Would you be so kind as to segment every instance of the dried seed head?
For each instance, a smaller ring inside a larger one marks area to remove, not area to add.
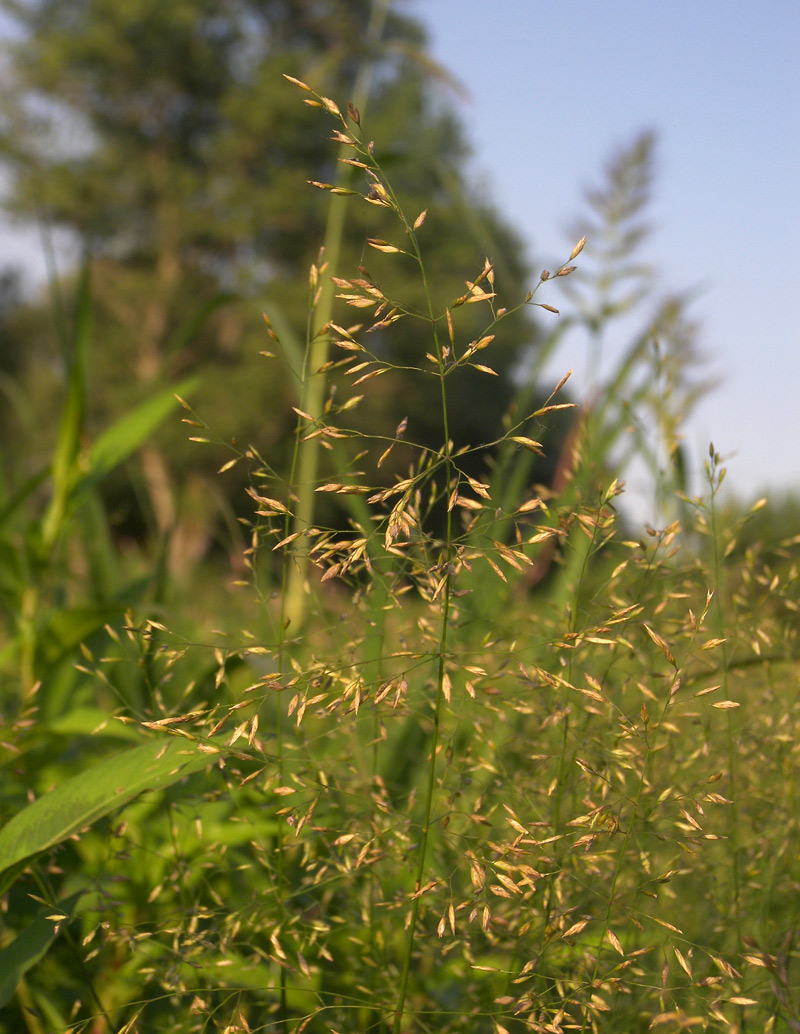
[[[310,87],[302,81],[294,77],[284,73],[282,76],[290,82],[309,92],[312,92]]]
[[[335,102],[329,98],[323,96],[321,99],[322,105],[329,113],[341,118],[341,113]]]
[[[360,114],[358,110],[351,101],[348,100],[347,105],[347,110],[350,117],[360,128]]]
[[[541,281],[545,281],[549,279],[551,275],[549,271],[545,269],[540,275],[540,279]]]
[[[574,260],[580,253],[583,249],[586,243],[587,239],[585,234],[577,244],[576,244],[571,253],[569,261]]]

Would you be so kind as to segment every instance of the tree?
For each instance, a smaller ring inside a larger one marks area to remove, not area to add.
[[[300,4],[274,0],[176,0],[168,5],[151,0],[1,0],[23,30],[21,40],[10,45],[13,80],[4,120],[1,155],[12,176],[9,211],[71,231],[90,251],[97,323],[93,426],[162,383],[196,370],[202,378],[193,403],[222,439],[253,441],[279,463],[290,436],[292,381],[257,356],[264,344],[260,313],[264,307],[289,330],[283,340],[302,342],[308,293],[299,272],[313,260],[322,238],[327,197],[298,183],[334,176],[336,152],[324,129],[280,73],[301,77],[325,94],[347,100],[360,62],[374,60],[376,72],[367,122],[409,210],[428,209],[432,228],[427,259],[440,301],[453,297],[483,264],[484,255],[504,258],[508,281],[525,282],[520,242],[489,205],[480,206],[480,233],[465,233],[459,198],[470,194],[462,169],[468,151],[460,125],[432,80],[420,25],[389,11],[380,40],[370,42],[366,30],[372,6],[367,0],[311,0]],[[493,393],[473,383],[456,402],[456,437],[491,441],[513,391],[512,370],[535,336],[528,318],[507,320],[494,348],[493,363],[499,375]],[[177,428],[141,452],[141,465],[155,525],[170,533],[180,525],[176,481],[187,487],[186,469],[216,470],[220,455],[203,463]],[[438,447],[439,430],[427,423],[428,401],[395,381],[376,415],[392,427],[406,415],[418,436]],[[348,275],[363,261],[367,213],[351,205],[341,265]],[[418,344],[401,332],[386,340],[398,362]],[[198,555],[208,546],[208,523],[193,550]],[[401,282],[396,289],[413,300],[413,289]]]

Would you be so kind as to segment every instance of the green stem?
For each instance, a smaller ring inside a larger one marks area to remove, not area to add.
[[[411,962],[426,864],[433,803],[436,781],[436,767],[440,730],[441,707],[444,694],[451,589],[450,566],[453,554],[452,529],[452,508],[448,505],[446,523],[446,535],[443,561],[445,581],[441,591],[443,600],[439,640],[436,701],[434,711],[434,724],[415,880],[415,890],[405,944],[401,971],[400,986],[394,1020],[393,1034],[400,1034],[407,996]],[[404,222],[418,263],[428,308],[428,312],[438,361],[444,437],[445,483],[445,499],[449,499],[452,488],[453,470],[445,377],[446,373],[444,356],[439,339],[427,277],[416,235],[403,216]]]
[[[716,496],[725,473],[724,468],[718,469],[719,457],[712,449],[711,464],[709,469],[710,485],[710,505],[711,533],[713,553],[715,635],[723,640],[721,644],[722,668],[722,686],[725,699],[730,699],[728,672],[730,668],[728,637],[724,635],[724,621],[721,594],[723,577],[719,543],[720,532],[717,519]],[[727,710],[726,738],[729,770],[730,828],[729,834],[733,861],[733,910],[736,922],[737,945],[741,946],[741,879],[738,834],[737,763],[733,723],[734,710]]]
[[[309,360],[304,380],[301,407],[315,422],[323,415],[326,378],[319,370],[328,359],[329,339],[325,329],[332,319],[335,296],[331,276],[335,276],[339,266],[344,236],[347,196],[330,194],[323,251],[327,270],[321,280],[320,289],[311,329]],[[297,489],[298,496],[293,531],[305,532],[312,526],[315,500],[314,492],[321,448],[319,437],[304,443],[300,458]],[[367,52],[359,67],[353,93],[353,104],[362,114],[368,101],[374,63],[369,51],[381,38],[388,13],[389,0],[374,0],[365,37]],[[303,625],[306,614],[306,598],[305,585],[309,563],[308,549],[304,547],[296,550],[296,562],[290,573],[287,594],[286,615],[291,625],[296,629]],[[338,162],[337,187],[345,187],[352,173],[351,166]],[[348,157],[351,149],[345,144],[341,144],[339,157]]]
[[[444,590],[444,598],[437,683],[437,694],[434,712],[434,724],[423,817],[415,878],[415,895],[413,899],[403,958],[398,998],[393,1029],[393,1034],[400,1034],[407,996],[411,961],[421,899],[420,893],[423,883],[427,858],[427,852],[436,779],[436,762],[439,740],[441,707],[445,670],[445,654],[447,639],[447,624],[449,616],[450,590],[448,581]]]

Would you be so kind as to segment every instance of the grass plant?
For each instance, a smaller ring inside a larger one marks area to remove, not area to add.
[[[452,440],[448,394],[455,379],[477,370],[491,386],[493,330],[516,306],[535,305],[555,321],[554,292],[589,254],[581,238],[561,266],[512,299],[488,258],[444,310],[411,308],[364,270],[332,280],[346,316],[317,315],[327,256],[312,269],[305,378],[337,377],[337,394],[308,412],[298,396],[294,459],[285,475],[252,448],[238,446],[223,465],[248,464],[255,512],[247,527],[246,578],[231,586],[204,628],[169,619],[169,601],[120,576],[75,578],[75,526],[95,518],[90,480],[124,455],[117,435],[81,458],[77,417],[65,421],[42,520],[33,487],[3,502],[4,603],[9,642],[3,653],[4,784],[0,855],[4,901],[0,947],[0,1031],[340,1034],[706,1031],[798,1030],[797,693],[797,542],[790,537],[766,558],[721,511],[722,459],[710,449],[707,492],[690,498],[680,475],[677,411],[693,390],[685,379],[685,327],[677,301],[665,302],[582,407],[573,406],[557,376],[543,405],[524,381],[503,432],[491,443]],[[422,447],[407,423],[364,433],[349,422],[362,394],[393,369],[379,343],[401,319],[419,327],[418,378],[437,378],[441,403],[441,447]],[[320,108],[364,187],[332,188],[395,216],[396,237],[369,239],[373,252],[415,266],[425,288],[426,213],[406,213],[353,106],[344,110],[297,80],[307,102]],[[655,473],[658,522],[636,531],[620,513],[620,462],[635,450]],[[571,421],[554,485],[534,486],[529,474],[550,422]],[[8,575],[23,540],[47,544],[37,571]],[[615,313],[604,277],[602,306],[563,319],[604,327]],[[485,312],[485,331],[470,341],[459,333],[459,312],[467,305]],[[387,487],[379,469],[392,450],[405,456],[408,475]],[[187,423],[210,448],[215,437],[179,391]],[[339,502],[339,526],[325,526],[310,498]],[[76,372],[68,406],[78,405],[81,382]],[[156,412],[139,415],[139,442]],[[606,213],[624,224],[636,206]],[[562,330],[542,350],[553,355]]]

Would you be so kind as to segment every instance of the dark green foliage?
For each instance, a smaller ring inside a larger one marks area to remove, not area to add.
[[[519,292],[526,278],[520,243],[488,204],[468,222],[463,218],[470,190],[462,172],[468,148],[425,51],[420,25],[390,11],[380,40],[369,41],[370,3],[317,2],[302,5],[246,0],[225,4],[180,0],[176,3],[36,0],[7,6],[25,30],[14,50],[16,91],[5,116],[4,154],[13,178],[8,207],[17,215],[68,230],[87,243],[92,255],[98,338],[104,343],[93,359],[90,433],[146,396],[154,383],[166,384],[191,371],[203,375],[195,402],[221,442],[252,443],[283,470],[297,386],[282,364],[264,365],[262,310],[282,326],[291,366],[304,348],[307,290],[295,271],[311,264],[323,236],[327,199],[304,182],[336,177],[336,149],[312,110],[302,108],[282,72],[310,79],[323,95],[350,96],[360,62],[375,61],[374,86],[369,99],[370,123],[384,162],[409,213],[428,208],[436,231],[425,244],[437,306],[454,298],[483,259],[503,256],[505,288]],[[199,459],[179,429],[162,433],[160,461],[152,450],[141,474],[130,466],[104,493],[119,534],[143,538],[150,529],[178,527],[182,512],[204,495],[208,527],[196,544],[202,554],[231,504],[240,514],[245,500],[239,469],[226,478],[228,505],[218,495],[219,450]],[[522,314],[501,327],[493,360],[499,377],[489,386],[476,377],[460,386],[453,433],[462,442],[495,440],[513,390],[512,371],[536,339],[531,322]],[[438,405],[433,378],[413,386],[398,371],[358,424],[384,434],[407,415],[414,438],[434,449],[441,445],[430,416]],[[339,275],[352,276],[364,262],[380,277],[381,263],[365,253],[365,236],[382,232],[369,211],[350,203]],[[419,341],[401,323],[379,346],[398,365],[420,362]],[[420,304],[415,270],[393,266],[390,290],[413,306]],[[49,397],[33,386],[32,422],[37,423]],[[465,332],[479,337],[478,321]]]

